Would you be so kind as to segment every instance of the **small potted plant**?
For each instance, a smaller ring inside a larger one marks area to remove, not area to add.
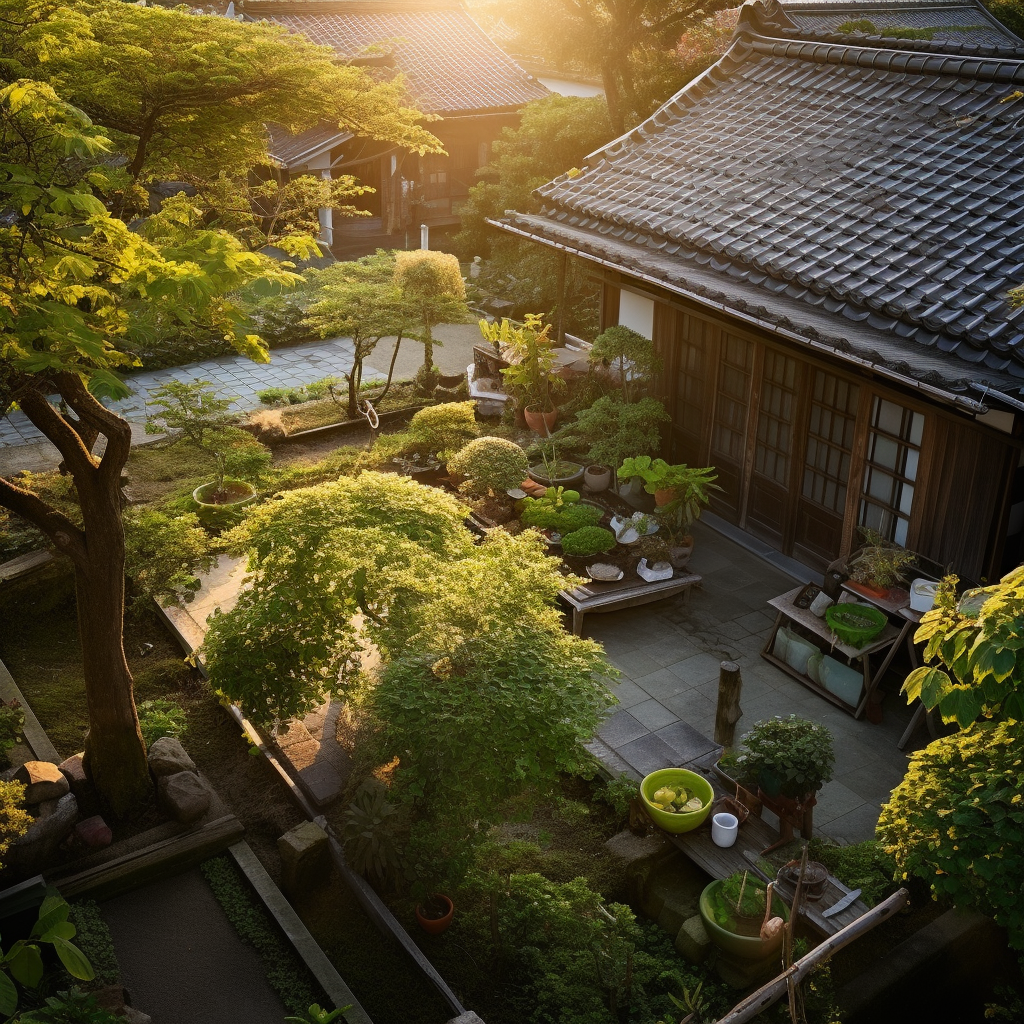
[[[465,478],[460,489],[467,493],[483,496],[490,494],[502,494],[520,484],[526,475],[528,466],[528,459],[522,448],[507,439],[490,436],[473,439],[447,462],[448,472]]]
[[[695,509],[694,520],[699,513],[701,507],[709,502],[708,491],[719,489],[713,483],[717,476],[712,467],[697,469],[681,464],[673,465],[660,458],[652,459],[647,455],[624,459],[618,473],[620,481],[640,478],[647,493],[654,495],[656,506],[663,507],[676,500],[684,502]]]
[[[564,380],[554,374],[556,359],[553,340],[550,336],[551,325],[545,325],[538,314],[527,314],[523,326],[516,326],[504,318],[499,325],[481,322],[481,332],[486,339],[504,346],[510,357],[511,365],[501,370],[507,391],[512,394],[523,411],[527,426],[536,433],[549,437],[557,419],[558,411],[553,398],[555,392],[565,386]]]
[[[862,527],[860,531],[866,543],[852,558],[848,565],[851,580],[867,595],[882,598],[887,597],[890,590],[898,584],[908,582],[904,573],[916,561],[914,553],[890,543],[874,530]]]
[[[793,810],[814,805],[816,792],[833,777],[835,758],[832,735],[826,727],[792,715],[787,718],[777,717],[757,722],[742,740],[743,749],[732,760],[738,779],[756,782],[760,796],[784,805]]]

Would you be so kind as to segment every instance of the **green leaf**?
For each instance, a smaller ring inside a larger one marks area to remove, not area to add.
[[[81,950],[70,942],[59,937],[54,937],[53,944],[56,952],[68,973],[79,980],[90,981],[94,979],[95,973],[90,963]]]
[[[38,985],[42,978],[43,972],[43,965],[38,946],[19,942],[8,953],[6,959],[11,974],[22,985],[28,988],[33,988]]]
[[[17,1008],[18,996],[17,989],[6,973],[0,972],[0,1014],[7,1017],[13,1014]]]
[[[59,895],[53,895],[46,898],[40,908],[38,918],[30,934],[30,938],[38,938],[58,923],[66,921],[70,912],[70,908],[66,901]]]

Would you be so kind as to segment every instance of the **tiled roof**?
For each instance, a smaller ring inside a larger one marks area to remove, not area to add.
[[[246,15],[275,21],[323,45],[329,45],[345,58],[355,58],[374,44],[387,44],[392,51],[394,67],[405,75],[411,95],[424,111],[448,116],[516,109],[547,94],[547,89],[522,70],[478,26],[459,3],[374,0],[308,0],[299,3],[286,0],[254,0],[243,7]]]
[[[509,218],[509,227],[644,274],[678,291],[715,297],[715,303],[757,311],[755,318],[772,328],[784,321],[808,338],[826,337],[907,365],[918,375],[943,375],[948,379],[1024,383],[1024,309],[1011,310],[1005,294],[1024,277],[1024,100],[1012,98],[1024,85],[1024,61],[974,59],[767,38],[741,34],[723,58],[635,130],[589,157],[581,174],[559,178],[540,189],[542,215]]]
[[[909,0],[880,4],[862,0],[786,0],[781,4],[768,4],[762,26],[772,26],[771,35],[827,41],[844,41],[893,48],[940,52],[968,52],[983,56],[1024,55],[1024,42],[998,21],[981,4],[963,0],[948,3]],[[855,22],[870,22],[877,32],[862,29],[852,32],[841,28]],[[928,32],[928,39],[918,34],[923,32]]]
[[[352,133],[326,123],[293,135],[278,126],[270,126],[270,155],[282,166],[288,168],[302,167],[315,156],[339,145],[352,137]]]

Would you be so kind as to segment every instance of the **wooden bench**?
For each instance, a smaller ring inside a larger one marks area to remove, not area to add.
[[[576,635],[581,635],[584,616],[592,612],[609,612],[637,606],[683,594],[685,601],[690,588],[703,582],[700,575],[677,569],[672,578],[650,583],[627,571],[622,580],[614,582],[589,582],[570,591],[562,590],[558,594],[573,610],[572,632]]]

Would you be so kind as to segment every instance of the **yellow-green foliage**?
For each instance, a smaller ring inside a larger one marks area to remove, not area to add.
[[[475,401],[449,403],[427,407],[418,411],[412,418],[409,431],[427,446],[431,454],[444,453],[453,453],[459,449],[470,439],[475,437],[478,429],[475,417]]]
[[[934,893],[960,905],[974,906],[1008,929],[1010,945],[1024,950],[1024,745],[1019,722],[979,722],[962,732],[936,740],[912,756],[907,775],[882,810],[877,834],[905,877],[913,873],[928,882]]]
[[[23,806],[25,788],[21,783],[0,781],[0,858],[4,855],[14,841],[26,833],[33,820]]]
[[[493,436],[486,436],[471,441],[448,462],[448,472],[459,474],[467,478],[461,488],[468,493],[483,495],[489,492],[502,492],[518,486],[526,477],[528,469],[528,459],[523,449],[511,441]]]
[[[465,298],[465,286],[457,258],[451,254],[428,250],[396,251],[395,258],[396,263],[395,276],[396,282],[405,292],[418,296]]]

